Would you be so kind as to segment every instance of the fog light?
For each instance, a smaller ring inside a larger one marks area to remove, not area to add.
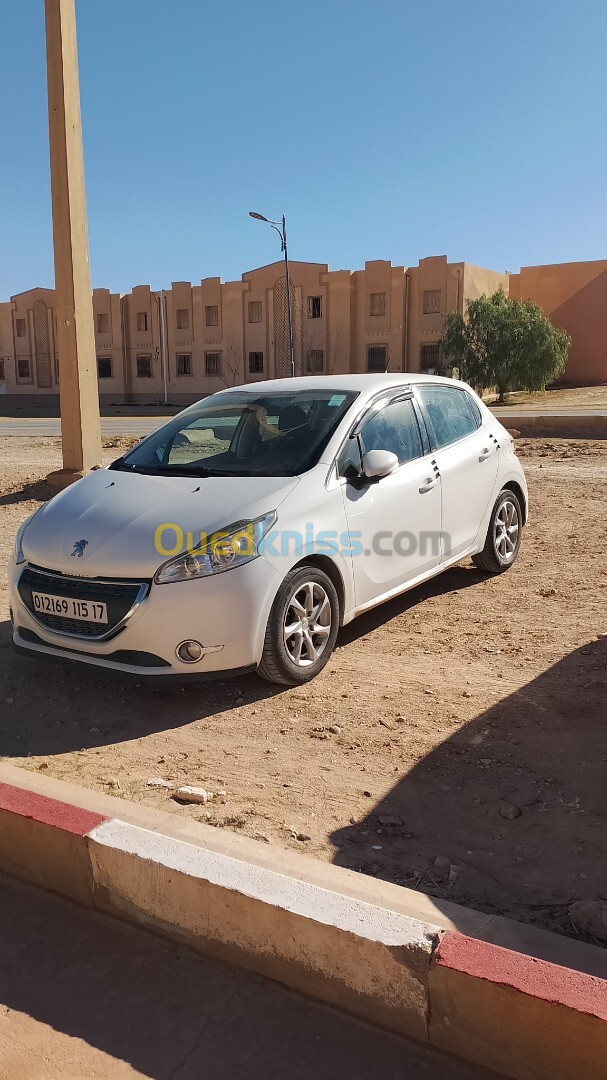
[[[192,640],[186,640],[179,644],[176,649],[176,655],[183,663],[196,663],[203,656],[203,647],[198,641]]]

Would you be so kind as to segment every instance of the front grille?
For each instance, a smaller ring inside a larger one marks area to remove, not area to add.
[[[84,638],[98,639],[108,637],[134,605],[138,597],[142,599],[148,589],[148,583],[128,581],[124,583],[97,579],[75,578],[48,571],[43,572],[32,567],[26,567],[19,580],[18,587],[19,593],[27,608],[40,624],[57,633]],[[103,624],[65,618],[52,613],[35,611],[32,599],[32,590],[49,594],[94,602],[105,602],[107,606],[108,624]]]
[[[148,652],[133,650],[117,650],[110,654],[100,654],[79,649],[77,653],[72,651],[71,656],[84,656],[132,666],[154,668],[171,667],[170,663],[159,656]],[[41,645],[48,649],[53,647],[47,642],[34,632],[27,628],[17,627],[17,631],[22,639],[31,643]],[[57,655],[65,655],[65,650],[57,651]]]

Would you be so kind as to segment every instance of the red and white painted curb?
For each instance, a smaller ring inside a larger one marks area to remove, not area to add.
[[[567,954],[566,966],[541,958],[552,950],[552,936],[448,904],[439,907],[430,898],[286,851],[264,848],[255,842],[180,820],[177,816],[148,809],[0,764],[0,870],[100,911],[152,929],[229,963],[234,963],[377,1024],[517,1080],[604,1080],[607,1075],[607,979],[591,972],[607,973],[607,952],[556,938],[554,952]],[[504,948],[499,938],[526,938],[526,949]]]

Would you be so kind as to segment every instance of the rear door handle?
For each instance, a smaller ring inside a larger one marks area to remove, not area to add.
[[[485,447],[479,456],[479,462],[483,462],[485,460],[492,454],[493,448],[489,447]]]
[[[428,477],[424,483],[419,487],[419,493],[425,493],[431,490],[437,486],[438,480],[437,478]]]

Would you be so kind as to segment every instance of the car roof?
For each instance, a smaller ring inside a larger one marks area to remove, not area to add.
[[[418,372],[391,372],[372,374],[318,375],[267,380],[239,385],[221,390],[222,394],[234,391],[255,393],[289,392],[293,393],[316,390],[355,391],[369,397],[384,389],[388,390],[393,387],[423,383],[438,383],[453,385],[463,385],[451,379]]]

